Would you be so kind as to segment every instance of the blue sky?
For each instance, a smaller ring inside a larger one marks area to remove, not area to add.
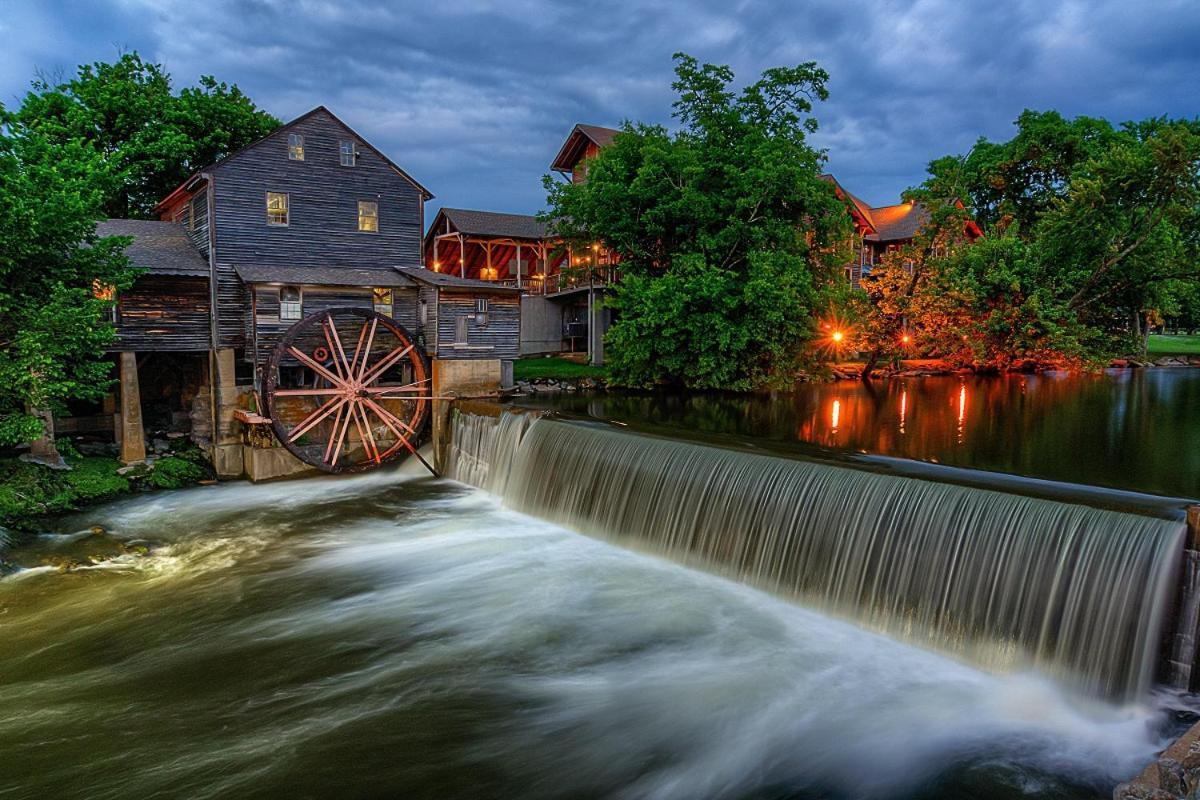
[[[816,109],[821,128],[814,141],[829,152],[829,168],[850,189],[874,204],[892,203],[903,189],[920,181],[930,158],[967,150],[978,136],[1007,137],[1014,118],[1026,107],[1125,120],[1157,115],[1200,116],[1200,4],[1197,0],[1039,1],[901,0],[774,2],[715,0],[675,3],[658,0],[571,3],[546,0],[333,3],[320,0],[171,1],[167,0],[0,0],[0,102],[10,104],[22,95],[36,71],[67,74],[79,63],[113,58],[123,47],[164,64],[181,86],[206,73],[239,85],[260,105],[286,121],[321,103],[328,106],[432,190],[439,205],[521,212],[539,211],[545,197],[539,181],[570,127],[577,121],[616,126],[624,119],[670,124],[671,53],[682,49],[705,61],[730,64],[744,80],[771,66],[816,60],[830,72],[831,99]]]

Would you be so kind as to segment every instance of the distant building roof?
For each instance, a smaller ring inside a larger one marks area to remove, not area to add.
[[[921,227],[931,219],[928,209],[920,203],[902,203],[896,205],[880,207],[870,209],[870,216],[876,232],[865,237],[869,240],[884,242],[913,239]]]
[[[277,283],[331,286],[380,287],[411,287],[415,284],[402,274],[391,268],[378,268],[374,269],[342,267],[257,266],[252,265],[237,265],[234,270],[245,283]]]
[[[471,290],[502,294],[520,294],[521,290],[513,286],[503,286],[491,281],[464,278],[423,268],[407,267],[395,267],[397,272],[412,279],[426,284],[443,288]]]
[[[542,240],[548,236],[547,224],[534,216],[452,208],[442,208],[439,213],[449,219],[454,228],[465,235],[500,237],[517,239]]]
[[[608,146],[621,131],[617,129],[580,123],[574,126],[551,165],[552,170],[563,172],[572,171],[586,152],[587,144],[591,143],[601,148]]]
[[[155,275],[208,277],[210,273],[209,264],[192,243],[184,226],[175,222],[149,220],[109,219],[97,224],[96,232],[99,237],[120,236],[134,237],[124,252],[133,264]]]

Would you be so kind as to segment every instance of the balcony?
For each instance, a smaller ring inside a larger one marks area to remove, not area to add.
[[[525,277],[519,286],[526,294],[552,296],[575,290],[604,288],[620,280],[620,271],[615,267],[604,266],[590,269],[570,269],[546,276],[536,274]],[[518,287],[518,281],[514,278],[497,281],[501,286]]]

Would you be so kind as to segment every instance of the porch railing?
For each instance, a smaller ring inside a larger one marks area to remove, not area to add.
[[[620,271],[614,267],[602,267],[593,269],[573,269],[547,276],[537,275],[523,276],[519,286],[525,293],[533,295],[550,295],[581,288],[602,288],[620,281]],[[497,281],[499,285],[518,288],[518,281],[514,278]]]

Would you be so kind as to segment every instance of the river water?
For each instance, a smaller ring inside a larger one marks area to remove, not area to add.
[[[30,567],[0,580],[0,798],[674,798],[1095,797],[1136,773],[1166,739],[1166,715],[1149,701],[1119,705],[1079,697],[1035,674],[994,675],[665,560],[608,544],[504,508],[492,495],[448,481],[425,478],[406,465],[396,472],[255,486],[230,485],[156,494],[106,506],[58,523],[57,530],[10,556]],[[97,523],[138,552],[68,572],[34,565],[49,552],[80,560],[110,541],[87,530]]]

